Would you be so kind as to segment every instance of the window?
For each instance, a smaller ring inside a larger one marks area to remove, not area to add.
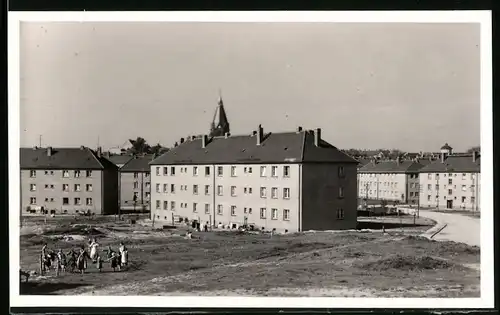
[[[35,205],[36,203],[36,197],[31,197],[30,199],[30,203],[31,205]]]
[[[344,168],[343,166],[339,166],[338,171],[338,175],[340,178],[344,178],[345,177]]]
[[[35,176],[36,178],[36,170],[30,170],[30,177],[34,178]]]
[[[150,172],[145,172],[145,177],[149,177],[150,176]]]
[[[30,191],[36,191],[36,184],[30,184]]]
[[[271,176],[273,177],[277,177],[277,166],[272,166],[271,169]]]
[[[198,176],[198,167],[194,166],[193,169],[193,176]]]
[[[133,185],[134,189],[138,189],[139,185],[138,186],[138,182],[134,182]]]
[[[49,188],[49,185],[47,184],[45,184],[45,188]]]
[[[209,190],[210,186],[209,185],[205,185],[204,189],[205,191],[205,195],[209,195],[210,194]]]
[[[431,199],[431,195],[428,195],[427,198],[428,201],[432,200]]]
[[[454,175],[451,173],[449,173],[448,176],[451,177]]]
[[[160,209],[160,202],[161,204],[160,200],[156,200],[156,209]]]
[[[266,166],[261,166],[260,169],[260,175],[261,177],[265,177],[266,175]]]
[[[252,208],[248,208],[248,213],[251,214],[252,214]]]
[[[250,186],[248,189],[248,193],[251,194],[252,194],[252,189]]]
[[[337,219],[339,220],[343,220],[344,218],[344,209],[340,208],[338,209],[337,210]]]
[[[266,187],[260,187],[260,197],[262,198],[266,198],[266,196],[267,192]]]
[[[436,184],[435,187],[436,191],[439,191],[439,185]]]
[[[74,204],[76,205],[80,205],[81,203],[81,202],[80,198],[76,197],[78,198],[74,198]]]
[[[461,202],[464,203],[466,202],[466,197],[464,196],[461,197]]]
[[[62,190],[66,192],[69,191],[69,185],[67,184],[63,184],[62,189]]]
[[[156,184],[156,192],[158,192],[159,194],[160,190],[160,184]]]
[[[344,189],[343,187],[339,187],[339,198],[344,198]]]
[[[427,187],[428,190],[432,190],[432,185],[430,184],[428,184]]]
[[[150,199],[150,192],[145,192],[145,197],[146,199]]]
[[[236,216],[236,207],[237,206],[233,205],[231,207],[231,216]]]
[[[272,187],[271,192],[271,198],[273,199],[277,199],[278,197],[278,188],[276,187]]]
[[[175,193],[175,185],[173,184],[171,184],[171,185],[170,189],[171,187],[170,191],[171,193]]]
[[[197,203],[193,203],[193,212],[196,213],[197,211]]]
[[[81,188],[80,184],[75,184],[74,186],[74,190],[77,192],[81,191]]]
[[[410,188],[414,188],[414,183],[410,183]]]
[[[462,175],[462,179],[466,179],[466,173],[463,173]]]
[[[210,176],[210,168],[211,167],[207,166],[205,168],[205,176]]]
[[[247,194],[247,187],[244,187],[244,194]]]
[[[412,192],[410,192],[410,197],[413,197],[414,195],[414,193]]]
[[[231,166],[231,176],[234,177],[236,176],[236,166]]]
[[[145,187],[149,189],[150,187],[150,182],[145,182]]]
[[[471,185],[470,188],[471,192],[474,192],[475,189],[475,185]]]
[[[210,204],[205,204],[205,214],[209,214],[210,212]]]
[[[136,202],[138,197],[138,192],[133,192],[133,198],[134,202]]]
[[[219,176],[223,176],[223,168],[222,166],[218,166],[217,169],[217,175]]]
[[[170,205],[171,211],[175,211],[175,201],[171,201]]]
[[[159,176],[160,174],[160,167],[156,167],[156,175]]]
[[[171,176],[175,176],[175,167],[172,166],[171,169],[170,174]]]
[[[471,202],[470,200],[471,204],[473,204],[475,203],[475,197],[472,197],[470,198]]]
[[[80,172],[81,171],[78,170],[74,171],[74,176],[75,178],[79,178],[80,176]]]
[[[288,209],[284,209],[283,212],[283,220],[287,221],[290,220],[290,210]]]
[[[92,171],[91,170],[87,170],[86,173],[86,177],[92,177]]]
[[[236,186],[231,186],[231,196],[234,196],[232,197],[236,196]]]
[[[278,218],[278,209],[274,208],[272,208],[271,211],[271,219],[273,220],[277,220]]]
[[[197,195],[198,193],[198,185],[193,185],[193,194]]]
[[[138,177],[138,173],[136,172],[134,172],[134,175],[133,175],[136,180]]]
[[[284,166],[283,169],[283,177],[290,177],[290,166]]]
[[[163,201],[163,210],[167,210],[168,208],[168,201]]]
[[[217,194],[218,196],[222,196],[223,194],[223,187],[222,185],[218,185],[217,188]]]
[[[69,178],[69,171],[65,170],[63,170],[63,177],[65,178]]]
[[[448,189],[448,195],[452,195],[453,194],[452,189]]]
[[[247,212],[247,208],[245,206],[243,211],[245,215]]]
[[[69,205],[69,198],[65,197],[63,199],[63,205]]]
[[[87,192],[91,192],[93,189],[92,184],[86,184],[86,190]]]
[[[248,169],[248,173],[252,174],[252,167],[249,167]]]
[[[260,218],[262,219],[266,219],[266,208],[260,208]]]
[[[217,213],[218,215],[222,215],[223,213],[223,205],[219,205],[221,204],[217,205]]]
[[[450,179],[452,178],[448,179],[448,184],[451,185],[452,183],[452,179]]]
[[[283,199],[289,199],[290,197],[290,188],[284,188],[283,191]]]
[[[168,193],[168,184],[163,184],[163,191],[164,193]]]
[[[244,173],[247,173],[247,167],[244,167]]]
[[[92,198],[86,198],[86,205],[88,206],[92,206],[93,205],[93,201]]]

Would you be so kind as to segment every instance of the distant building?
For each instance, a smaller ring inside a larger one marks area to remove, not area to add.
[[[441,149],[440,159],[432,162],[424,167],[420,170],[421,200],[421,205],[425,207],[448,209],[480,211],[480,152],[453,154],[452,148],[446,143]]]
[[[398,158],[394,161],[378,161],[374,160],[359,169],[359,191],[358,195],[360,198],[386,200],[389,201],[395,201],[406,204],[418,205],[419,177],[419,170],[424,166],[418,162],[409,160],[405,161]]]
[[[113,155],[119,155],[127,153],[133,146],[130,140],[127,140],[126,142],[119,146],[111,148],[108,151]]]
[[[225,111],[222,99],[222,97],[219,97],[218,106],[215,112],[214,117],[212,121],[209,136],[212,137],[223,136],[227,133],[230,133],[230,127],[226,112]],[[218,113],[218,120],[217,125],[215,122],[216,118]]]
[[[135,156],[128,160],[120,169],[120,205],[121,209],[127,210],[146,211],[150,210],[150,199],[151,185],[150,168],[149,164],[153,159],[153,155],[145,155],[143,156]]]
[[[267,133],[260,127],[250,135],[231,136],[228,132],[224,136],[181,139],[179,145],[151,162],[151,215],[155,220],[168,221],[186,218],[213,225],[221,224],[234,228],[242,225],[253,226],[258,229],[285,231],[291,232],[313,230],[351,229],[356,227],[357,220],[356,175],[356,161],[322,139],[320,129],[306,131],[299,127],[296,132]]]
[[[97,214],[113,214],[118,212],[118,168],[102,155],[101,148],[95,151],[83,146],[79,148],[54,148],[50,147],[44,148],[20,148],[21,183],[21,213],[38,212],[43,209],[54,214],[76,213],[91,212]]]

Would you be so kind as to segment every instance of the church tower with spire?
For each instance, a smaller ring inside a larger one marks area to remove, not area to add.
[[[221,95],[219,94],[218,106],[217,107],[211,124],[210,133],[209,132],[210,137],[222,136],[226,135],[224,134],[230,132],[230,127],[224,107]],[[217,115],[218,113],[218,122],[216,125],[216,121]]]

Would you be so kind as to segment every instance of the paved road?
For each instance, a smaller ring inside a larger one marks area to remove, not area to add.
[[[424,210],[420,210],[420,215],[434,220],[437,222],[437,226],[447,225],[443,230],[432,238],[436,240],[447,240],[464,243],[475,246],[480,246],[480,218],[475,218],[464,215],[458,214],[443,213]]]

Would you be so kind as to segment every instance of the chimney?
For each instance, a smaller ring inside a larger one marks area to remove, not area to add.
[[[179,143],[178,145],[178,142],[175,142],[174,147],[178,147]]]
[[[263,139],[263,129],[261,125],[258,126],[257,135],[257,145],[261,145],[261,143]]]
[[[472,160],[474,164],[479,156],[479,152],[477,151],[473,151],[472,154]]]
[[[193,136],[192,135],[191,140],[195,140],[196,138],[196,136]]]
[[[203,135],[202,138],[202,148],[206,148],[207,142],[208,144],[208,139],[207,135]]]
[[[184,143],[185,138],[184,140],[184,138],[180,138],[180,142],[181,144]]]
[[[314,130],[314,144],[317,148],[318,147],[320,146],[321,134],[321,130],[322,129],[318,128]]]
[[[80,149],[83,150],[85,149],[85,146],[80,146]]]
[[[103,148],[99,147],[97,149],[97,155],[100,159],[102,155],[102,149]]]
[[[252,136],[255,136],[257,133],[258,132],[254,130],[253,132],[252,130]]]
[[[301,126],[298,126],[297,131],[297,133],[299,133],[303,130]]]
[[[398,165],[401,163],[401,157],[399,155],[396,157],[396,161]]]
[[[47,150],[47,156],[49,156],[49,158],[52,154],[52,147],[48,147]]]
[[[230,135],[230,133],[228,132],[225,133],[225,138],[227,139]]]

